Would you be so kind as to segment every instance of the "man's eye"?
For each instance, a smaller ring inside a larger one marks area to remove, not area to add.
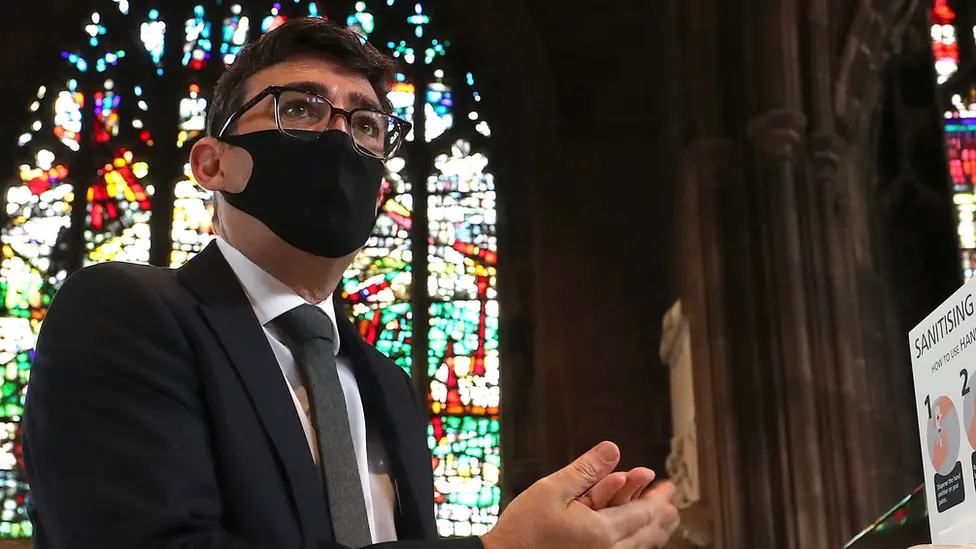
[[[284,110],[287,114],[292,115],[296,115],[300,116],[304,115],[308,113],[309,109],[308,105],[301,103],[296,103],[287,104]]]

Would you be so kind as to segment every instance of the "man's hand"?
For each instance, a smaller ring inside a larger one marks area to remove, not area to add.
[[[586,494],[595,502],[590,491],[611,474],[619,461],[619,449],[612,443],[604,442],[592,449],[567,467],[539,481],[512,501],[493,530],[481,538],[486,549],[647,549],[661,547],[667,540],[666,528],[677,518],[677,509],[669,502],[675,489],[668,483],[663,483],[635,499],[613,507],[596,510],[578,500]],[[595,497],[609,504],[629,482],[625,473],[621,480],[610,481],[608,487],[619,486],[617,490],[599,490]],[[646,470],[635,475],[635,484],[647,475]]]
[[[585,494],[577,500],[593,510],[598,511],[605,508],[618,506],[639,498],[645,491],[656,476],[653,470],[641,467],[625,472],[614,472],[600,481]]]

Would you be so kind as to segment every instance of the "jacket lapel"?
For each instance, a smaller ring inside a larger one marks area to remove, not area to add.
[[[378,428],[390,459],[398,506],[397,530],[399,539],[432,539],[437,537],[433,511],[431,456],[426,444],[426,426],[412,396],[412,389],[394,363],[366,343],[342,310],[341,301],[336,299],[336,315],[343,351],[352,363],[363,400],[369,429]]]
[[[322,529],[332,530],[328,520],[323,520],[328,514],[324,496],[307,443],[304,431],[274,354],[248,300],[233,271],[224,259],[215,242],[211,244],[179,270],[178,277],[200,300],[199,308],[241,379],[262,424],[280,459],[293,496],[298,515],[305,532],[330,535]]]

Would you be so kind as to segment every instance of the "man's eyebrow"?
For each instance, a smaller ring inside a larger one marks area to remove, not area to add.
[[[347,95],[352,107],[365,108],[381,112],[385,112],[385,110],[379,102],[373,98],[361,92],[351,92]]]
[[[322,83],[314,81],[298,81],[289,83],[282,87],[284,87],[296,89],[322,96],[328,99],[333,100],[332,94],[330,89]]]
[[[313,81],[298,81],[289,83],[284,86],[290,88],[297,89],[324,97],[335,103],[338,101],[333,89],[319,82]],[[349,110],[356,108],[364,108],[382,112],[387,112],[381,103],[368,95],[361,92],[354,91],[344,94],[349,104],[345,105]]]

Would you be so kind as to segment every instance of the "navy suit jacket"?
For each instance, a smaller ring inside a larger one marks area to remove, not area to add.
[[[339,549],[332,532],[328,504],[280,368],[238,280],[214,243],[177,271],[112,262],[87,268],[69,277],[53,301],[41,329],[32,366],[23,422],[24,462],[33,495],[29,507],[36,549]],[[430,452],[426,445],[426,422],[407,376],[392,362],[363,341],[341,310],[337,314],[343,349],[354,366],[370,428],[379,430],[390,456],[391,473],[398,490],[396,517],[399,542],[377,545],[389,549],[482,549],[479,538],[438,540],[435,525]]]

